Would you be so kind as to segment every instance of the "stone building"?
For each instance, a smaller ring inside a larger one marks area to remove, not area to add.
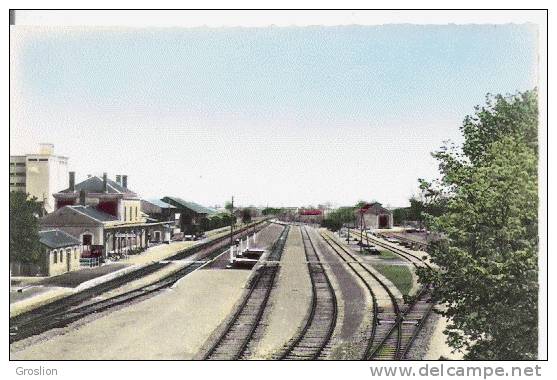
[[[52,276],[61,274],[79,269],[82,250],[81,242],[76,238],[65,232],[57,229],[45,230],[39,231],[40,241],[44,248],[45,260],[45,275]]]
[[[361,208],[355,210],[355,214],[358,228],[361,228],[362,221],[366,228],[377,229],[389,229],[393,227],[393,216],[392,211],[385,208],[378,202],[374,202],[365,205]]]
[[[36,263],[32,263],[10,262],[11,275],[16,276],[53,276],[80,269],[80,263],[82,248],[79,240],[73,236],[59,229],[48,229],[39,231],[40,251],[40,260]]]
[[[39,221],[42,228],[56,228],[62,230],[79,239],[83,246],[82,256],[87,258],[106,257],[142,250],[148,247],[157,230],[161,235],[171,228],[169,222],[148,222],[141,210],[141,202],[137,194],[127,187],[127,176],[117,176],[117,181],[110,180],[105,172],[102,178],[92,176],[75,185],[75,173],[70,172],[68,188],[55,194],[56,210]]]

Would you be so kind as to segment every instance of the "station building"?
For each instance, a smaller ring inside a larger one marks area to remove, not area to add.
[[[87,258],[105,258],[147,248],[156,234],[163,234],[172,228],[168,221],[160,221],[150,222],[141,211],[141,201],[135,192],[127,187],[127,175],[120,175],[116,177],[116,181],[110,180],[105,172],[102,178],[91,176],[79,184],[75,184],[75,172],[69,172],[69,188],[54,194],[57,210],[40,219],[41,229],[60,229],[77,238],[83,246],[82,257]]]
[[[141,199],[141,211],[145,216],[148,222],[169,222],[172,227],[170,234],[166,240],[164,234],[160,231],[154,231],[151,237],[151,242],[159,242],[172,239],[179,240],[183,238],[179,225],[181,216],[180,210],[178,208],[159,199]]]
[[[184,200],[178,197],[172,196],[165,196],[160,200],[165,203],[174,206],[175,210],[174,212],[179,214],[177,221],[181,231],[187,234],[191,234],[195,226],[199,226],[201,219],[209,217],[217,212],[216,210],[205,207],[194,202]]]

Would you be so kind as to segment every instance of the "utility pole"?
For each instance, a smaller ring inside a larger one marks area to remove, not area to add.
[[[234,224],[234,196],[232,196],[231,201],[231,208],[230,213],[231,211],[231,215],[230,236],[230,246],[232,247],[234,244],[233,238]]]
[[[363,250],[363,218],[363,213],[360,209],[360,254],[362,254]]]

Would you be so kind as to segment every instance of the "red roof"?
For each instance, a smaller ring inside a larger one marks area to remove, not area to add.
[[[300,211],[300,215],[321,215],[323,211],[315,209],[313,210],[302,210]]]

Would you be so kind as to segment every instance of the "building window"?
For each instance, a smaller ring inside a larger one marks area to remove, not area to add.
[[[127,207],[124,207],[124,221],[128,220],[127,219]]]
[[[42,162],[46,162],[50,160],[48,159],[39,159],[38,161]]]
[[[73,250],[74,255],[74,259],[77,259],[77,250],[75,247]]]
[[[60,263],[63,263],[63,252],[61,249],[59,253],[60,255]]]
[[[84,234],[82,237],[82,245],[87,246],[92,245],[92,235],[90,234]]]
[[[53,263],[56,264],[58,260],[57,251],[58,250],[54,250],[52,251],[53,255]]]
[[[138,217],[138,207],[135,207],[135,218],[137,221]]]

